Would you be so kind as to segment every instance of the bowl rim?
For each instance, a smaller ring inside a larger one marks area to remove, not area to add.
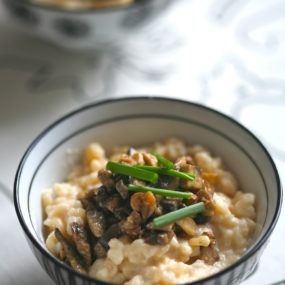
[[[133,7],[141,5],[143,1],[141,0],[135,0],[135,2],[125,6],[121,6],[109,8],[94,9],[88,8],[90,9],[71,9],[61,8],[53,6],[45,5],[34,2],[30,0],[5,0],[8,1],[13,1],[18,3],[21,5],[26,6],[30,6],[34,8],[41,9],[48,11],[58,12],[62,12],[66,14],[78,14],[89,13],[87,14],[99,13],[101,14],[115,12],[123,10],[128,10],[133,8]],[[147,2],[152,2],[149,0],[144,0]],[[169,0],[164,1],[169,2]]]
[[[141,100],[159,100],[184,104],[197,107],[219,116],[231,122],[251,136],[261,148],[269,161],[274,172],[277,186],[277,206],[271,221],[266,232],[262,235],[260,240],[241,257],[237,261],[220,271],[202,279],[193,282],[183,283],[185,285],[198,285],[224,275],[240,265],[258,252],[268,239],[275,227],[279,218],[282,206],[283,191],[280,177],[274,161],[269,152],[262,142],[248,129],[240,123],[231,117],[217,110],[202,104],[179,98],[157,95],[137,95],[131,96],[110,97],[106,99],[98,99],[93,102],[78,108],[64,115],[46,127],[32,142],[24,154],[18,166],[14,181],[14,188],[13,193],[14,205],[17,216],[22,228],[26,235],[32,243],[40,252],[43,256],[68,272],[90,282],[95,282],[106,285],[115,284],[97,279],[86,274],[83,274],[76,271],[71,267],[62,262],[50,253],[48,251],[32,234],[26,224],[21,208],[19,198],[19,182],[22,170],[28,157],[41,139],[55,127],[64,121],[83,111],[111,103],[132,100],[130,101]]]

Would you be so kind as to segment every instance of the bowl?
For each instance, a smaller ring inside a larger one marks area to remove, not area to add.
[[[208,147],[216,155],[221,157],[229,170],[235,174],[242,188],[256,195],[257,224],[251,245],[245,254],[236,262],[218,273],[191,284],[238,284],[248,276],[254,269],[263,251],[276,224],[281,210],[282,192],[280,180],[276,167],[269,153],[258,139],[248,130],[243,126],[229,117],[202,105],[171,98],[144,96],[117,98],[100,101],[77,110],[65,116],[50,126],[37,137],[26,152],[20,164],[15,178],[14,191],[14,199],[17,215],[32,250],[42,267],[57,284],[110,284],[76,272],[56,258],[46,249],[42,232],[41,190],[52,186],[55,181],[62,181],[70,171],[70,165],[66,164],[66,150],[71,148],[81,150],[92,141],[99,141],[107,150],[116,145],[143,145],[158,140],[174,136],[182,139],[191,144],[199,143]]]
[[[99,9],[66,9],[44,5],[37,4],[27,0],[4,0],[3,4],[9,18],[17,27],[24,31],[69,49],[86,50],[92,50],[95,48],[102,48],[119,43],[124,44],[128,38],[132,37],[138,33],[166,11],[171,1],[167,0],[138,0],[128,6]]]

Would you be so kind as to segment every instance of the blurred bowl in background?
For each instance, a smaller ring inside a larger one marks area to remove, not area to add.
[[[55,0],[40,0],[46,4],[39,4],[39,0],[30,1],[24,0],[2,0],[8,16],[18,27],[27,32],[66,48],[83,50],[106,47],[106,45],[112,45],[116,43],[123,43],[129,38],[137,34],[144,28],[149,25],[166,11],[170,5],[171,0],[133,0],[132,2],[125,0],[120,4],[115,4],[100,8],[97,6],[74,5],[75,1],[81,2],[78,0],[69,0],[70,5],[63,4],[56,7],[54,6]],[[59,3],[69,3],[66,1],[56,1]],[[91,0],[87,3],[93,3]],[[52,4],[48,6],[47,2]]]

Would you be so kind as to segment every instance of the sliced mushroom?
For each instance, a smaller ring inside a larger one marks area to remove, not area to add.
[[[169,176],[170,180],[166,188],[167,189],[173,190],[174,189],[179,189],[180,185],[180,178],[178,177],[172,177],[170,178]]]
[[[100,202],[99,204],[101,208],[105,208],[109,210],[112,213],[114,213],[116,209],[122,205],[122,200],[119,195],[117,195],[115,194],[105,200]]]
[[[124,183],[122,179],[120,179],[116,184],[116,189],[121,196],[124,200],[128,197],[129,193],[128,188]]]
[[[95,200],[94,199],[96,198],[96,194],[99,190],[98,189],[100,188],[96,188],[92,187],[91,189],[85,191],[84,194],[82,192],[81,196],[76,197],[80,200],[80,201],[83,206],[84,210],[85,208],[86,210],[89,205],[91,206]]]
[[[132,212],[125,221],[120,222],[119,224],[120,228],[122,231],[124,233],[133,239],[134,239],[140,236],[141,232],[141,218],[140,214],[136,211],[132,211]]]
[[[110,197],[110,195],[106,187],[104,186],[100,186],[102,187],[99,187],[95,193],[95,200],[98,204],[99,203],[105,200],[109,197]]]
[[[134,179],[132,176],[123,175],[121,174],[115,173],[114,175],[115,183],[119,182],[121,179],[125,185],[132,184]]]
[[[150,223],[146,224],[145,229],[143,232],[142,237],[144,238],[145,242],[149,244],[153,244],[164,245],[170,242],[174,235],[174,230],[173,232],[174,224],[175,223],[171,223],[162,227],[157,228],[155,227],[153,222],[148,222]]]
[[[164,245],[169,243],[173,237],[174,236],[174,232],[172,230],[170,231],[148,231],[144,233],[144,236],[143,236],[146,243],[154,245],[156,244],[160,245]]]
[[[108,242],[113,238],[119,238],[122,234],[122,232],[118,224],[117,223],[112,225],[104,232],[104,234],[97,242],[94,247],[94,252],[97,258],[101,258],[106,257],[107,252],[109,248]]]
[[[84,226],[74,222],[71,226],[72,236],[76,246],[77,250],[84,259],[86,263],[88,266],[91,265],[92,261],[91,249],[90,244],[88,240],[88,237],[87,232]]]
[[[99,239],[101,243],[102,242],[105,241],[103,242],[107,243],[113,238],[117,238],[121,236],[122,234],[122,232],[118,224],[117,223],[112,225],[105,231],[105,232],[103,236]]]
[[[59,229],[56,228],[55,231],[55,236],[58,241],[59,241],[63,248],[65,256],[69,262],[72,267],[72,268],[81,273],[86,274],[88,273],[84,267],[82,259],[75,249],[73,247],[65,238],[62,234]]]
[[[172,181],[176,181],[175,180],[173,177],[165,175],[159,175],[159,178],[157,182],[157,187],[160,188],[166,189],[170,189],[170,184],[172,184],[172,186],[174,186]],[[171,188],[172,189],[176,189],[176,186],[175,188]]]
[[[93,208],[94,209],[87,209],[86,213],[88,224],[92,233],[97,237],[101,237],[103,234],[106,228],[107,222],[105,216],[103,212]]]
[[[114,179],[113,174],[110,170],[102,169],[98,171],[98,177],[102,183],[108,190],[113,189],[111,188],[115,186],[115,182]]]
[[[179,208],[179,206],[182,201],[182,199],[180,198],[165,197],[160,201],[160,205],[162,205],[164,213],[166,213],[178,210]]]
[[[93,252],[94,250],[94,256],[95,254],[96,258],[105,258],[107,256],[107,252],[108,248],[106,248],[99,242],[97,242],[94,247]]]

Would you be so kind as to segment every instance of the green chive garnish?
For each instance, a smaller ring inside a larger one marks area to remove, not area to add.
[[[168,224],[186,217],[189,216],[190,216],[203,212],[206,210],[205,206],[203,202],[199,202],[199,203],[194,204],[166,214],[159,217],[153,219],[153,220],[155,227],[160,227]]]
[[[174,168],[172,167],[174,166],[173,162],[170,161],[165,158],[157,153],[156,151],[152,151],[151,153],[157,158],[158,162],[162,164],[168,169]]]
[[[177,171],[173,169],[169,169],[156,166],[137,165],[136,165],[133,167],[146,170],[151,171],[164,175],[179,177],[185,179],[193,181],[195,178],[196,177],[195,174],[183,172]]]
[[[158,174],[154,172],[149,171],[144,169],[136,168],[132,166],[122,164],[114,162],[109,161],[106,166],[106,169],[111,171],[117,173],[125,175],[134,177],[151,182],[156,182],[158,178]]]
[[[174,197],[189,199],[191,198],[191,193],[187,193],[178,191],[163,189],[156,188],[144,186],[139,186],[131,184],[127,186],[129,191],[142,192],[146,192],[150,191],[154,194],[158,194],[158,195]]]

